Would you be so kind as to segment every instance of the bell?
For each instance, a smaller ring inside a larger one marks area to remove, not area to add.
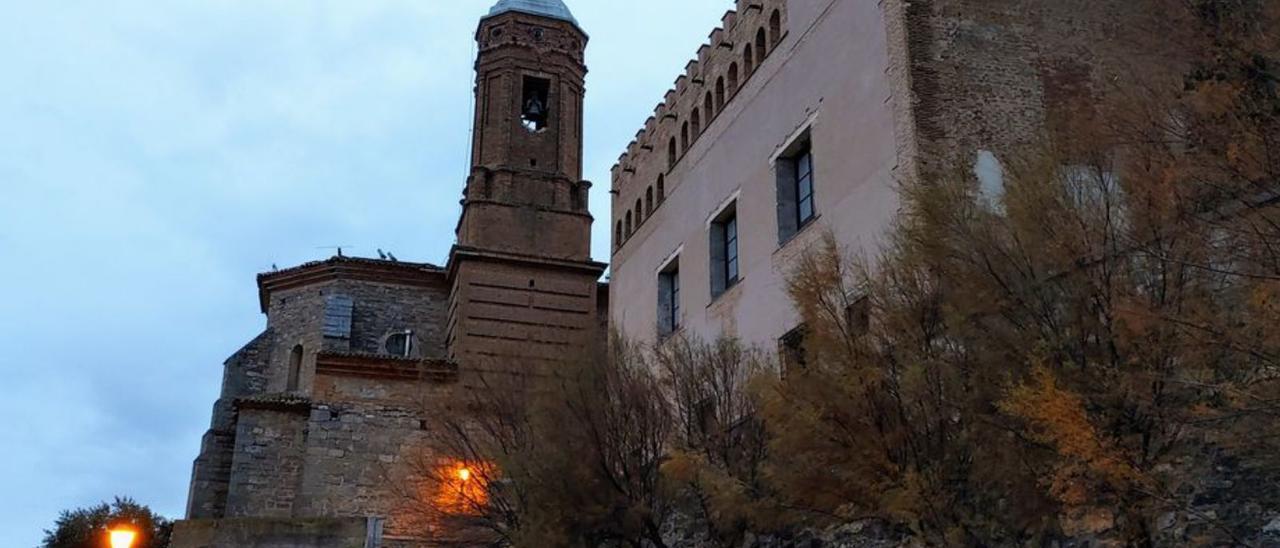
[[[541,117],[544,113],[544,108],[541,103],[537,98],[532,98],[526,106],[526,114],[532,118],[536,118]]]

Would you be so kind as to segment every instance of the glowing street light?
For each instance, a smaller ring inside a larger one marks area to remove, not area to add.
[[[471,478],[471,469],[463,467],[458,470],[458,478],[463,482],[468,482]]]
[[[113,530],[109,532],[109,536],[111,548],[132,548],[137,536],[136,532],[129,530],[119,529],[121,530]]]

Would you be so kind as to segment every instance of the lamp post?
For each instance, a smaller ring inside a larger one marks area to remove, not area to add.
[[[109,536],[111,548],[132,548],[138,534],[131,530],[123,529],[109,530]]]

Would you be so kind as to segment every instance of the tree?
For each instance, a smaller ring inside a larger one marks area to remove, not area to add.
[[[91,507],[62,512],[56,522],[53,530],[46,530],[42,548],[104,548],[108,545],[107,531],[120,527],[127,527],[139,533],[134,548],[163,548],[169,545],[172,522],[154,513],[148,508],[127,497],[118,497],[111,503],[104,503]]]

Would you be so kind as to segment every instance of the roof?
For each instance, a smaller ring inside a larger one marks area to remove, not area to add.
[[[446,272],[441,267],[425,263],[415,263],[337,256],[326,260],[307,263],[296,267],[257,275],[262,313],[268,312],[272,292],[323,283],[339,279],[389,284],[410,287],[434,287],[446,283]]]
[[[492,7],[487,17],[493,17],[508,12],[519,12],[567,21],[577,25],[577,21],[568,8],[561,0],[501,0]]]

